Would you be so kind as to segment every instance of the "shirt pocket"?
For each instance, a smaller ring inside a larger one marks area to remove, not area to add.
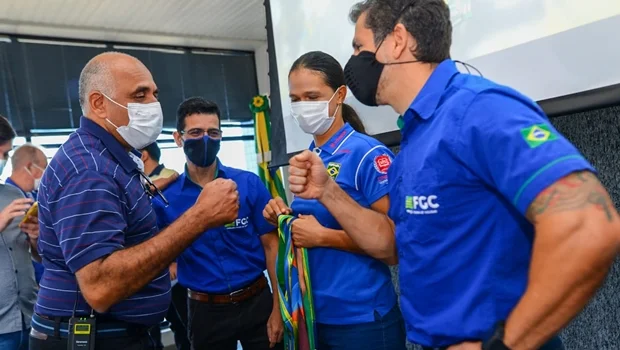
[[[416,172],[407,172],[402,175],[402,182],[398,187],[399,195],[398,199],[400,223],[397,232],[399,241],[403,244],[411,243],[418,244],[430,244],[441,241],[448,232],[452,224],[452,215],[454,208],[450,202],[448,192],[448,184],[440,180],[435,169],[426,169]]]

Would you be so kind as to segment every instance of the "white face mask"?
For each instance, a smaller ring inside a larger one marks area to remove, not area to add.
[[[133,103],[128,103],[127,107],[120,104],[103,94],[107,99],[121,107],[128,110],[129,122],[127,126],[117,126],[108,119],[105,119],[115,127],[120,136],[131,146],[135,149],[142,149],[156,141],[162,130],[163,126],[163,112],[159,102],[155,102],[147,104]]]
[[[336,91],[328,101],[317,101],[295,102],[291,103],[291,109],[292,115],[302,130],[306,133],[314,135],[322,135],[331,127],[335,119],[336,114],[340,105],[337,106],[334,113],[330,118],[329,113],[329,104],[336,94],[338,89]]]
[[[36,178],[33,176],[31,171],[26,167],[24,167],[24,168],[29,175],[33,177],[34,181],[34,187],[33,191],[38,191],[40,185],[41,179],[42,178]],[[43,174],[44,172],[46,170],[40,167],[35,164],[32,165],[42,171]]]

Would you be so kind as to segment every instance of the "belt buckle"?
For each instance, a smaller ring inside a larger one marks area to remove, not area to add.
[[[234,301],[234,298],[241,295],[245,292],[245,289],[242,289],[232,292],[228,295],[229,299],[232,304],[238,304],[238,302]]]

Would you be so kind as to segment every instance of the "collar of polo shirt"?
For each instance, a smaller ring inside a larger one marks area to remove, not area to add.
[[[126,149],[108,132],[100,126],[82,115],[80,122],[80,128],[91,134],[102,142],[108,151],[118,162],[123,169],[128,173],[137,170],[138,166],[131,157]],[[132,149],[130,152],[138,152]],[[140,155],[138,154],[134,153],[136,155]]]
[[[445,89],[453,77],[459,73],[459,72],[454,61],[447,59],[440,63],[433,72],[424,86],[411,104],[408,110],[403,117],[405,126],[412,120],[416,114],[419,118],[426,119],[432,117],[438,106]]]
[[[333,155],[339,150],[341,146],[355,131],[348,123],[344,123],[346,124],[332,136],[325,144],[320,147],[316,147],[315,141],[313,140],[310,145],[309,149],[319,155],[323,151]]]

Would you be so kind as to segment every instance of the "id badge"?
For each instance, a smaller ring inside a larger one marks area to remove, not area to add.
[[[69,322],[68,350],[95,350],[96,322],[95,317],[72,317]]]

